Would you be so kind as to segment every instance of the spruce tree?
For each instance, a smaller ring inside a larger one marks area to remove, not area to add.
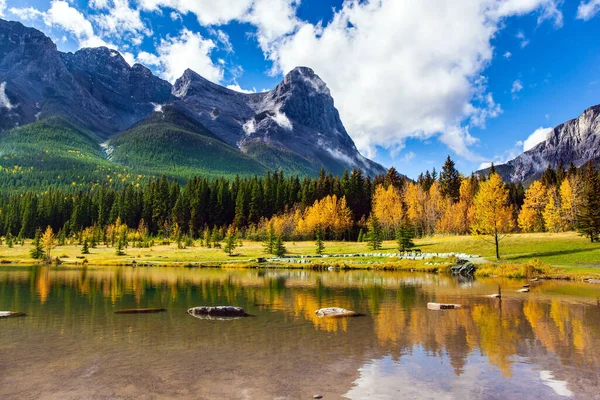
[[[268,225],[265,241],[263,242],[263,246],[264,252],[270,254],[274,254],[275,244],[276,238],[273,221]]]
[[[319,256],[323,254],[325,247],[324,243],[322,239],[322,234],[320,229],[318,229],[316,233],[316,254],[319,255]]]
[[[237,246],[237,236],[234,231],[232,227],[229,227],[229,228],[226,235],[224,239],[224,245],[223,250],[230,256],[232,256],[233,252]]]
[[[87,239],[86,238],[83,242],[81,253],[82,254],[89,254],[89,247]]]
[[[398,228],[396,236],[398,244],[398,249],[401,253],[409,250],[414,247],[414,243],[412,239],[414,238],[414,230],[408,223],[404,223]]]
[[[34,239],[32,243],[33,247],[30,251],[31,258],[36,259],[43,259],[45,254],[45,253],[41,240],[42,233],[40,229],[36,230],[36,231]]]
[[[364,235],[363,230],[364,229],[360,228],[357,240],[357,242],[362,243],[364,240]]]
[[[281,236],[277,236],[274,241],[273,250],[273,254],[278,257],[283,257],[287,251],[285,247],[283,239]]]
[[[219,232],[216,226],[213,229],[213,230],[210,237],[210,241],[213,248],[221,248]]]
[[[584,188],[580,210],[576,217],[576,227],[579,232],[586,237],[590,238],[591,242],[600,241],[600,179],[597,172],[590,161],[586,166],[585,175]]]
[[[455,203],[459,201],[460,197],[460,192],[461,180],[460,175],[458,171],[455,167],[455,163],[451,159],[449,155],[443,165],[439,180],[440,184],[440,190],[443,196],[451,199]]]
[[[382,245],[382,231],[381,226],[377,218],[374,214],[371,214],[369,221],[369,224],[367,234],[368,247],[372,250],[377,250],[381,249]]]
[[[13,237],[11,233],[9,231],[6,236],[6,243],[8,248],[12,248],[13,246]]]

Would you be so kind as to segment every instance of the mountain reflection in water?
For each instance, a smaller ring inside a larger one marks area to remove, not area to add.
[[[587,284],[546,282],[533,286],[530,294],[515,293],[524,282],[492,279],[461,283],[447,276],[368,271],[318,272],[299,270],[245,270],[129,267],[72,269],[4,266],[0,269],[0,309],[27,312],[26,318],[0,320],[0,398],[43,397],[70,398],[145,398],[166,397],[189,398],[310,398],[317,393],[329,398],[500,398],[600,398],[600,308],[598,304],[600,288]],[[186,315],[187,308],[202,305],[236,305],[256,317],[225,321],[200,320]],[[364,313],[365,317],[346,319],[319,319],[314,310],[332,305]],[[167,313],[140,315],[114,315],[114,310],[145,307],[167,308]],[[458,310],[428,311],[427,302],[461,303],[467,307]],[[495,292],[500,283],[503,294],[502,302],[484,297]]]

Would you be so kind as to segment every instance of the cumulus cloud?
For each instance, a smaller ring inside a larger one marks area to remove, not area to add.
[[[509,59],[512,55],[512,53],[508,51],[506,51],[503,55],[504,58]]]
[[[7,0],[0,0],[0,17],[4,17],[4,13],[7,8]]]
[[[187,68],[189,68],[211,81],[218,83],[222,80],[224,71],[221,65],[216,65],[212,60],[210,56],[211,52],[215,48],[215,44],[212,40],[203,38],[200,33],[196,33],[184,28],[179,36],[163,39],[157,47],[158,55],[153,55],[149,53],[141,53],[137,56],[139,60],[144,60],[148,63],[157,67],[159,73],[168,81],[173,82],[180,77]]]
[[[243,89],[243,88],[239,86],[240,85],[236,83],[234,84],[227,85],[227,88],[234,91],[248,94],[255,93],[257,92],[256,88],[248,89]]]
[[[369,2],[347,1],[326,26],[301,22],[291,33],[270,43],[266,53],[280,72],[286,73],[298,65],[307,65],[313,68],[329,86],[348,130],[361,150],[372,156],[377,145],[389,148],[410,137],[427,138],[435,135],[459,154],[472,159],[479,158],[468,149],[478,141],[468,131],[470,124],[482,125],[485,119],[499,114],[500,110],[490,93],[482,93],[481,75],[493,57],[493,48],[490,41],[501,27],[504,18],[536,11],[559,18],[553,1],[541,0],[514,1],[460,0],[446,4],[428,0],[418,2],[382,0]]]
[[[547,136],[554,128],[548,128],[540,127],[533,132],[528,138],[523,141],[523,151],[527,151],[530,150],[540,143],[546,140]]]
[[[253,3],[253,0],[238,0],[234,1],[210,0],[140,0],[140,4],[141,8],[147,11],[158,11],[162,8],[170,8],[176,10],[182,14],[193,13],[201,25],[213,25],[224,24],[233,20],[240,19],[245,15]]]
[[[577,18],[586,21],[594,17],[600,10],[600,0],[589,0],[587,2],[582,0],[578,7],[577,14]]]
[[[50,7],[45,13],[32,7],[24,8],[12,8],[8,11],[25,21],[38,19],[42,19],[46,26],[61,29],[70,33],[78,40],[80,47],[95,47],[99,46],[116,47],[110,46],[102,39],[95,34],[92,24],[82,13],[70,5],[67,1],[59,0],[51,1]]]
[[[106,8],[109,13],[101,13],[93,17],[98,26],[108,35],[113,36],[127,34],[131,35],[131,40],[136,44],[140,44],[144,35],[151,35],[152,31],[145,25],[141,18],[139,9],[130,8],[128,0],[99,0],[95,0],[96,5],[100,8]]]
[[[517,33],[516,38],[519,39],[521,48],[522,48],[526,47],[529,43],[529,41],[526,37],[524,33],[521,31]]]

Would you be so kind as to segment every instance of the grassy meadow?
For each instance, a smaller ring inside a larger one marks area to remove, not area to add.
[[[558,267],[552,269],[554,277],[600,277],[600,244],[593,243],[573,232],[558,233],[515,234],[505,238],[501,243],[501,259],[499,264],[495,261],[493,245],[472,236],[433,236],[415,240],[415,246],[425,252],[443,253],[456,252],[478,255],[490,262],[481,268],[482,277],[492,275],[496,272],[506,276],[523,277],[524,265],[530,265],[534,259],[536,267]],[[92,265],[120,265],[152,263],[167,265],[197,264],[204,266],[250,266],[252,259],[265,256],[261,242],[244,241],[242,246],[235,249],[236,256],[230,257],[222,249],[201,247],[197,243],[184,249],[178,249],[176,243],[168,245],[157,245],[151,248],[126,248],[124,256],[116,256],[114,248],[102,245],[90,249],[90,254],[82,255],[80,246],[74,244],[56,247],[52,252],[52,258],[59,257],[66,264],[83,262],[82,256]],[[329,257],[311,260],[314,265],[337,265],[355,268],[375,268],[406,269],[418,271],[443,271],[455,261],[436,259],[421,261],[399,260],[388,257],[374,257],[346,258]],[[24,245],[16,244],[10,249],[5,244],[0,245],[0,263],[34,264],[28,253],[32,242],[26,241]],[[326,242],[325,254],[370,253],[366,243],[345,242]],[[313,241],[285,242],[288,256],[315,255],[315,245]],[[385,241],[380,252],[396,252],[396,243],[393,241]],[[310,264],[293,264],[294,267],[309,267]],[[433,267],[430,262],[437,263]]]

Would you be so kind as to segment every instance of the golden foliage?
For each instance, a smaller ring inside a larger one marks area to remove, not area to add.
[[[518,221],[519,226],[523,231],[530,232],[540,232],[544,231],[544,221],[543,212],[548,201],[547,196],[547,188],[539,181],[534,181],[526,192],[523,206],[519,214]]]

